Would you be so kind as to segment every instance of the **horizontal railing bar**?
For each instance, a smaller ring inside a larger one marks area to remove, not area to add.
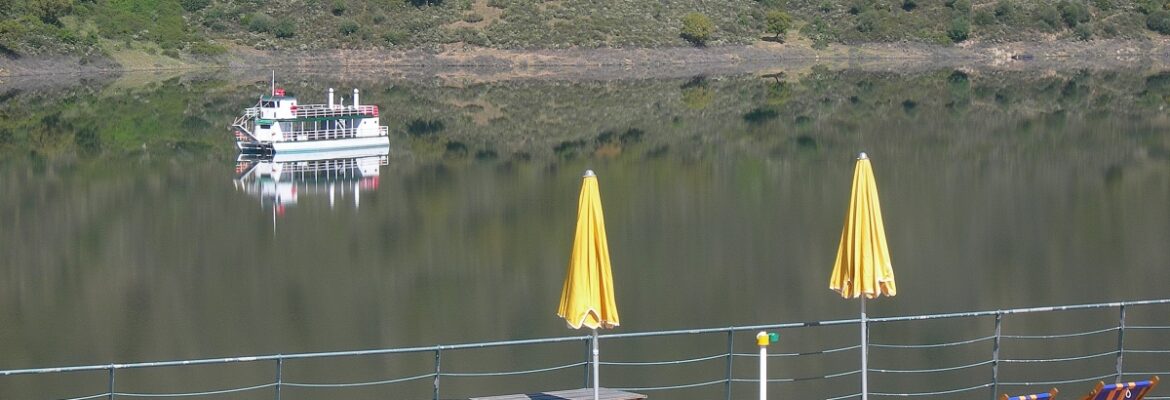
[[[598,363],[601,365],[626,366],[645,366],[668,365],[684,364],[689,363],[707,361],[717,359],[725,360],[727,356],[726,352],[714,355],[696,358],[680,360],[656,361],[641,362],[623,361],[602,361]],[[577,365],[585,364],[583,362]]]
[[[771,378],[766,381],[772,383],[787,383],[818,380],[832,379],[861,373],[860,369],[849,371],[819,376],[802,377],[792,378]],[[758,382],[758,379],[734,378],[730,381],[739,383]]]
[[[1127,326],[1126,329],[1129,330],[1165,330],[1170,329],[1170,326]]]
[[[61,400],[87,400],[100,398],[105,397],[109,397],[110,393],[106,392],[108,393],[104,393],[96,394],[88,396],[63,399]]]
[[[1098,330],[1064,334],[1040,335],[1002,335],[1002,338],[1009,339],[1047,339],[1066,338],[1079,337],[1111,332],[1118,331],[1121,327],[1112,327]]]
[[[442,372],[440,376],[457,377],[476,377],[499,376],[511,376],[547,372],[586,365],[586,362],[579,362],[576,363],[544,368],[520,371],[492,372],[465,372],[461,373],[455,372]]]
[[[871,343],[870,347],[887,348],[932,348],[947,347],[981,342],[994,339],[994,335],[961,341],[945,343],[929,344],[919,344],[915,345],[907,344],[877,344]]]
[[[130,393],[118,392],[114,393],[115,396],[136,397],[180,397],[203,396],[223,394],[234,393],[268,388],[277,386],[277,383],[269,383],[255,386],[220,390],[200,392],[178,393],[159,393],[155,394],[147,393]]]
[[[867,318],[868,323],[876,323],[941,319],[976,317],[1033,313],[1038,312],[1067,311],[1106,308],[1115,308],[1123,306],[1134,306],[1166,304],[1170,303],[1170,299],[1152,300],[1087,304],[1024,308],[990,311],[935,314],[912,316]],[[850,320],[855,324],[860,320]]]
[[[1021,386],[1044,385],[1050,385],[1074,383],[1080,383],[1093,381],[1116,376],[1115,372],[1103,375],[1085,378],[1075,379],[1070,380],[1050,381],[1028,382],[1000,382],[999,385],[1004,386]]]
[[[1164,371],[1162,372],[1130,372],[1121,374],[1124,376],[1144,376],[1146,377],[1160,375],[1170,375],[1170,371]]]
[[[862,346],[858,345],[854,345],[845,347],[830,349],[807,352],[787,353],[770,353],[766,356],[770,358],[777,357],[783,357],[804,356],[826,354],[859,349]],[[733,356],[740,357],[751,357],[755,358],[759,357],[758,353],[733,353]]]
[[[1123,350],[1124,353],[1145,354],[1170,354],[1170,350],[1154,350],[1127,349]]]
[[[25,369],[7,370],[0,371],[0,376],[31,374],[94,371],[156,367],[193,366],[197,365],[283,360],[330,357],[379,355],[430,352],[438,350],[454,350],[537,344],[545,344],[591,340],[591,335],[574,336],[430,346],[308,353],[217,358],[175,361],[147,362]],[[1062,311],[1164,304],[1170,304],[1170,299],[1150,300],[1025,308],[990,311],[921,315],[911,316],[867,318],[870,323],[880,323],[991,316],[1056,311]],[[651,337],[696,334],[723,333],[772,329],[788,329],[857,324],[860,319],[846,319],[811,322],[771,324],[698,329],[673,330],[600,335],[599,339],[609,339]]]
[[[671,386],[647,387],[615,388],[618,390],[625,391],[650,391],[665,390],[691,388],[726,383],[727,379],[721,379],[713,381]]]
[[[869,370],[873,372],[888,373],[929,373],[944,372],[964,369],[987,365],[993,364],[995,360],[989,360],[971,364],[958,366],[933,369],[909,370],[900,370],[882,369],[870,368]]]
[[[309,388],[325,388],[352,387],[373,386],[378,385],[398,383],[416,380],[426,378],[432,378],[435,376],[434,372],[422,375],[378,381],[347,383],[303,383],[281,382],[282,386]]]
[[[861,397],[863,395],[860,393],[854,393],[856,394],[852,394],[844,396],[838,397],[828,398],[825,400],[840,400],[857,397]]]
[[[1003,359],[999,362],[1008,363],[1040,363],[1061,362],[1082,360],[1106,356],[1113,356],[1117,354],[1117,350],[1112,350],[1110,351],[1101,353],[1079,356],[1063,358],[1041,359]]]
[[[943,391],[912,393],[879,393],[871,392],[870,395],[892,397],[907,397],[928,396],[948,394],[959,393],[974,390],[990,387],[994,383],[985,383],[980,385],[964,388]]]

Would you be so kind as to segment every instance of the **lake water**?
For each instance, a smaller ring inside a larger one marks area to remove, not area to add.
[[[817,68],[781,74],[608,81],[413,79],[357,74],[280,73],[279,84],[306,102],[323,102],[326,88],[362,89],[361,103],[379,105],[392,136],[389,155],[366,160],[366,175],[299,180],[276,201],[258,183],[237,180],[237,158],[227,125],[269,87],[267,72],[89,79],[62,85],[0,87],[0,369],[432,345],[574,335],[555,314],[571,243],[581,174],[591,168],[599,176],[623,332],[855,318],[858,305],[826,289],[844,217],[855,156],[865,150],[874,164],[899,293],[870,303],[870,315],[886,316],[1165,298],[1170,244],[1170,72],[1153,70],[937,71],[898,73]],[[0,382],[0,398],[47,392]],[[1131,283],[1102,286],[1102,278]]]

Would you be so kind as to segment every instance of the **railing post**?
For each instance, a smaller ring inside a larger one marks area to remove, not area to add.
[[[1123,303],[1120,307],[1120,311],[1118,335],[1117,355],[1116,362],[1116,371],[1117,375],[1115,383],[1120,383],[1122,379],[1123,369],[1124,344],[1126,321],[1126,307]]]
[[[732,388],[731,388],[733,368],[734,335],[734,331],[728,329],[727,336],[727,347],[726,370],[725,395],[725,400],[730,400],[732,395]]]
[[[436,348],[435,353],[435,374],[433,384],[433,400],[439,400],[440,387],[441,365],[441,348]]]
[[[280,400],[281,396],[282,376],[282,369],[283,357],[279,355],[276,361],[275,399]]]
[[[1002,334],[1002,319],[1003,315],[1001,312],[997,312],[995,316],[995,321],[994,342],[992,358],[992,384],[991,399],[994,400],[998,392],[998,378],[999,356],[1001,346]]]
[[[587,339],[584,341],[585,345],[585,354],[584,375],[583,388],[590,387],[590,380],[592,368],[591,369],[592,351],[591,342]]]

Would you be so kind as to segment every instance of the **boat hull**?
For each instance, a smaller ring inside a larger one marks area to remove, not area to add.
[[[268,143],[252,142],[239,142],[238,147],[243,151],[250,153],[268,153],[277,154],[322,152],[341,151],[389,146],[389,138],[385,136],[376,136],[372,137],[362,137],[328,140],[296,141],[285,141]]]

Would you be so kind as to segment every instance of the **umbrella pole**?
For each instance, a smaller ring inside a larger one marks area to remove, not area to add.
[[[861,297],[861,315],[860,319],[861,331],[861,374],[862,400],[868,400],[868,368],[867,349],[868,345],[867,326],[865,307],[865,297],[864,293]]]
[[[592,351],[594,372],[593,377],[593,386],[594,400],[599,400],[599,358],[598,337],[597,328],[592,329],[593,335],[593,345]]]

